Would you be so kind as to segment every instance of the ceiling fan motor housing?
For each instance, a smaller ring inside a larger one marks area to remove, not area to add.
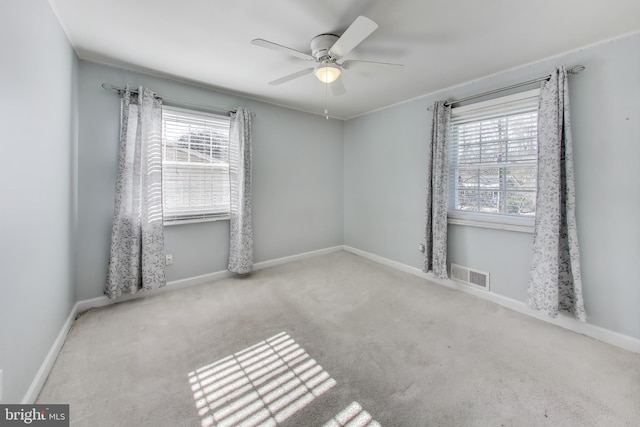
[[[310,44],[312,55],[315,59],[319,61],[331,58],[329,51],[331,48],[339,38],[338,36],[331,34],[322,34],[317,36],[312,39]]]

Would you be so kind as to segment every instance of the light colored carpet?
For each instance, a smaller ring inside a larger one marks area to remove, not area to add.
[[[430,283],[345,252],[338,252],[253,273],[249,278],[234,278],[122,303],[87,312],[76,320],[37,403],[69,403],[73,426],[174,426],[263,425],[295,427],[345,425],[349,419],[353,426],[639,426],[640,412],[640,356],[505,309],[492,303]]]

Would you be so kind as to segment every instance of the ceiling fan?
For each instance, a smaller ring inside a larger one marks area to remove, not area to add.
[[[383,69],[390,69],[403,66],[398,64],[357,60],[346,60],[338,62],[379,27],[375,22],[365,16],[359,16],[340,37],[333,34],[321,34],[313,38],[310,43],[311,55],[264,39],[255,39],[251,41],[252,44],[274,50],[304,60],[316,62],[315,67],[307,68],[269,82],[270,85],[279,85],[303,76],[312,72],[322,82],[330,85],[334,95],[343,95],[346,91],[340,77],[342,70],[354,70],[364,72],[377,71]]]

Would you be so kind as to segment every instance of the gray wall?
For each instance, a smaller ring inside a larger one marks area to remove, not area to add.
[[[21,401],[76,301],[101,296],[107,267],[117,162],[120,98],[101,89],[101,82],[147,86],[166,96],[223,107],[245,106],[254,112],[254,190],[255,258],[258,262],[344,244],[419,268],[423,259],[415,248],[423,239],[425,171],[423,166],[432,115],[425,109],[437,99],[460,97],[546,74],[554,64],[584,64],[588,70],[571,79],[579,236],[582,245],[584,293],[590,323],[634,337],[640,337],[640,288],[634,271],[640,256],[640,227],[636,224],[640,205],[640,125],[640,34],[593,47],[477,81],[343,123],[178,82],[77,60],[47,1],[4,0],[0,5],[0,45],[3,63],[0,72],[4,166],[0,170],[0,194],[4,197],[0,214],[0,369],[4,370],[3,402]],[[492,291],[524,302],[531,251],[532,234],[450,225],[449,260],[492,273]],[[225,270],[228,253],[228,221],[170,226],[166,231],[166,250],[174,254],[175,264],[167,270],[169,281]]]
[[[640,41],[640,33],[472,82],[394,107],[349,120],[345,125],[345,164],[344,244],[421,269],[422,258],[416,246],[423,241],[425,171],[424,164],[432,117],[427,108],[439,99],[459,98],[548,74],[555,65],[586,65],[586,71],[570,80],[577,194],[577,215],[579,238],[581,245],[584,294],[589,323],[634,337],[640,338],[640,289],[636,273],[640,252],[640,229],[638,225],[640,170]],[[525,302],[532,243],[532,234],[449,225],[448,261],[491,272],[492,292]]]
[[[84,61],[80,61],[79,76],[80,110],[78,211],[79,217],[77,296],[79,300],[102,296],[107,267],[117,167],[120,97],[101,88],[103,81],[120,86],[146,86],[162,95],[197,103],[227,108],[246,107],[256,114],[253,123],[253,197],[255,261],[259,262],[343,244],[343,122],[275,106],[169,80]],[[174,254],[174,265],[167,268],[168,281],[227,270],[229,221],[166,226],[166,252]]]
[[[2,197],[0,212],[0,367],[4,372],[3,402],[17,403],[21,401],[69,314],[75,301],[74,275],[75,197],[75,159],[77,116],[76,85],[77,59],[47,0],[5,0],[0,3],[0,51],[2,64],[0,68],[0,114],[2,126],[2,166],[0,170],[0,193]]]

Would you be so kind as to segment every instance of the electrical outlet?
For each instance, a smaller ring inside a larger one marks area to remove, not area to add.
[[[166,260],[165,264],[168,266],[172,265],[173,263],[173,255],[171,254],[166,254]]]

